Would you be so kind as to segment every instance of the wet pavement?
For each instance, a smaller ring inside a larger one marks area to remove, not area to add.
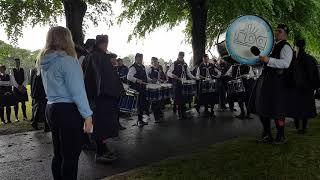
[[[241,136],[256,136],[260,130],[260,125],[256,116],[250,120],[242,120],[232,117],[238,114],[238,112],[233,113],[229,112],[217,112],[217,118],[214,120],[198,116],[195,110],[191,110],[187,113],[190,118],[179,121],[172,111],[165,112],[165,122],[158,124],[153,123],[153,118],[149,121],[149,125],[142,128],[134,127],[135,120],[127,118],[121,120],[122,124],[127,127],[127,130],[121,131],[119,137],[110,141],[112,148],[117,150],[120,156],[119,160],[112,164],[96,164],[94,161],[94,152],[82,152],[79,164],[79,179],[88,180],[99,179],[152,163],[174,156],[188,154],[215,143]],[[41,131],[35,131],[26,133],[2,136],[0,136],[0,179],[8,180],[24,179],[41,180],[52,179],[50,167],[52,155],[52,149],[50,133],[46,134]]]

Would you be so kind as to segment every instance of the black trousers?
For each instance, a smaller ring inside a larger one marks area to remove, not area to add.
[[[27,118],[26,111],[26,102],[22,101],[24,102],[21,102],[21,108],[23,113],[23,117],[26,118]],[[19,106],[19,102],[17,102],[14,106],[15,117],[18,119]]]
[[[48,126],[45,115],[45,111],[47,103],[47,101],[44,97],[44,99],[32,99],[32,123],[36,125],[40,122],[44,122],[45,124],[46,129]]]
[[[297,119],[294,119],[295,126],[298,131],[301,127],[303,131],[304,130],[307,128],[308,120],[307,118],[299,119],[295,118]],[[300,123],[302,120],[302,128],[300,124]]]
[[[80,157],[83,135],[83,123],[84,121],[79,112],[76,105],[71,103],[58,103],[56,104],[48,104],[46,108],[46,116],[52,132],[52,136],[54,155],[52,161],[52,171],[54,180],[76,180],[77,178],[78,165],[79,155]]]
[[[142,121],[143,119],[143,115],[144,111],[148,116],[150,114],[149,109],[149,103],[146,98],[146,92],[144,91],[139,91],[139,93],[137,105],[138,117],[138,121]]]
[[[161,101],[155,101],[157,102],[152,102],[151,107],[152,110],[154,114],[155,120],[156,121],[158,121],[160,118],[162,114],[162,108],[164,103]]]
[[[218,89],[219,103],[221,108],[224,109],[226,108],[226,88],[225,86],[226,82],[222,79],[218,79]]]
[[[5,107],[0,107],[0,118],[2,122],[5,122],[4,113],[4,108],[6,108],[7,123],[8,122],[12,121],[10,120],[11,112],[11,106],[3,106]]]

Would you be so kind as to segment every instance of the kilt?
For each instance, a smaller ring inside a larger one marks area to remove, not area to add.
[[[96,139],[102,139],[113,138],[118,136],[119,129],[118,122],[119,112],[119,108],[118,106],[119,102],[118,98],[107,96],[98,96],[94,101],[95,106],[93,114],[93,122],[94,126],[93,135]]]
[[[279,75],[272,73],[266,73],[262,74],[258,80],[256,87],[256,96],[255,100],[256,114],[265,117],[277,119],[278,118],[282,118],[287,116],[287,114],[290,114],[291,108],[292,106],[288,100],[292,97],[290,97],[290,90],[287,85],[285,75]]]
[[[5,93],[0,95],[0,107],[10,106],[14,106],[16,103],[16,99],[13,93],[11,92],[7,92]]]
[[[14,88],[13,93],[15,97],[17,103],[18,102],[27,102],[28,100],[28,96],[27,91],[21,91],[16,88]]]

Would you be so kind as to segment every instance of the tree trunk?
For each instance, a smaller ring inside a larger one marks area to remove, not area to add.
[[[205,52],[206,48],[206,28],[207,22],[208,4],[208,0],[189,0],[189,3],[191,7],[192,28],[192,41],[193,55],[193,59],[194,65],[199,65],[202,61],[202,57]]]
[[[83,45],[84,40],[83,27],[83,19],[85,14],[87,10],[87,6],[85,2],[82,0],[64,0],[63,3],[65,11],[66,23],[66,27],[69,28],[73,37],[74,43],[79,45]]]

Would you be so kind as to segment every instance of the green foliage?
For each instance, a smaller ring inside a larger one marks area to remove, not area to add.
[[[22,67],[27,71],[33,68],[38,55],[39,51],[35,51],[33,52],[25,49],[17,48],[14,47],[5,43],[2,41],[0,41],[0,64],[3,64],[7,66],[7,69],[14,67],[14,58],[20,58],[21,60],[21,67]]]
[[[225,31],[232,20],[242,15],[257,15],[266,19],[273,27],[280,23],[287,23],[293,31],[291,38],[293,39],[296,35],[304,37],[308,43],[308,49],[315,55],[320,55],[320,46],[319,42],[320,36],[320,0],[208,0],[207,37],[207,48],[211,47],[215,43],[215,39],[219,33]],[[155,29],[162,26],[166,26],[169,30],[181,22],[187,22],[185,30],[186,37],[190,42],[191,36],[191,25],[192,21],[190,11],[189,0],[173,0],[169,1],[161,0],[123,0],[122,2],[125,9],[120,16],[120,23],[126,19],[137,24],[136,25],[132,34],[135,37],[141,38]]]
[[[7,36],[14,42],[16,42],[18,37],[22,36],[22,31],[23,27],[30,25],[32,26],[49,24],[52,25],[56,23],[59,17],[60,19],[64,12],[63,1],[72,1],[76,2],[80,0],[0,0],[0,23],[4,25]],[[116,0],[110,0],[106,1],[102,0],[84,0],[87,2],[88,8],[85,18],[91,21],[96,25],[97,25],[99,21],[107,21],[106,16],[111,14],[111,2]]]
[[[135,55],[131,54],[127,56],[123,58],[122,57],[123,63],[124,65],[128,67],[130,67],[135,61]]]

